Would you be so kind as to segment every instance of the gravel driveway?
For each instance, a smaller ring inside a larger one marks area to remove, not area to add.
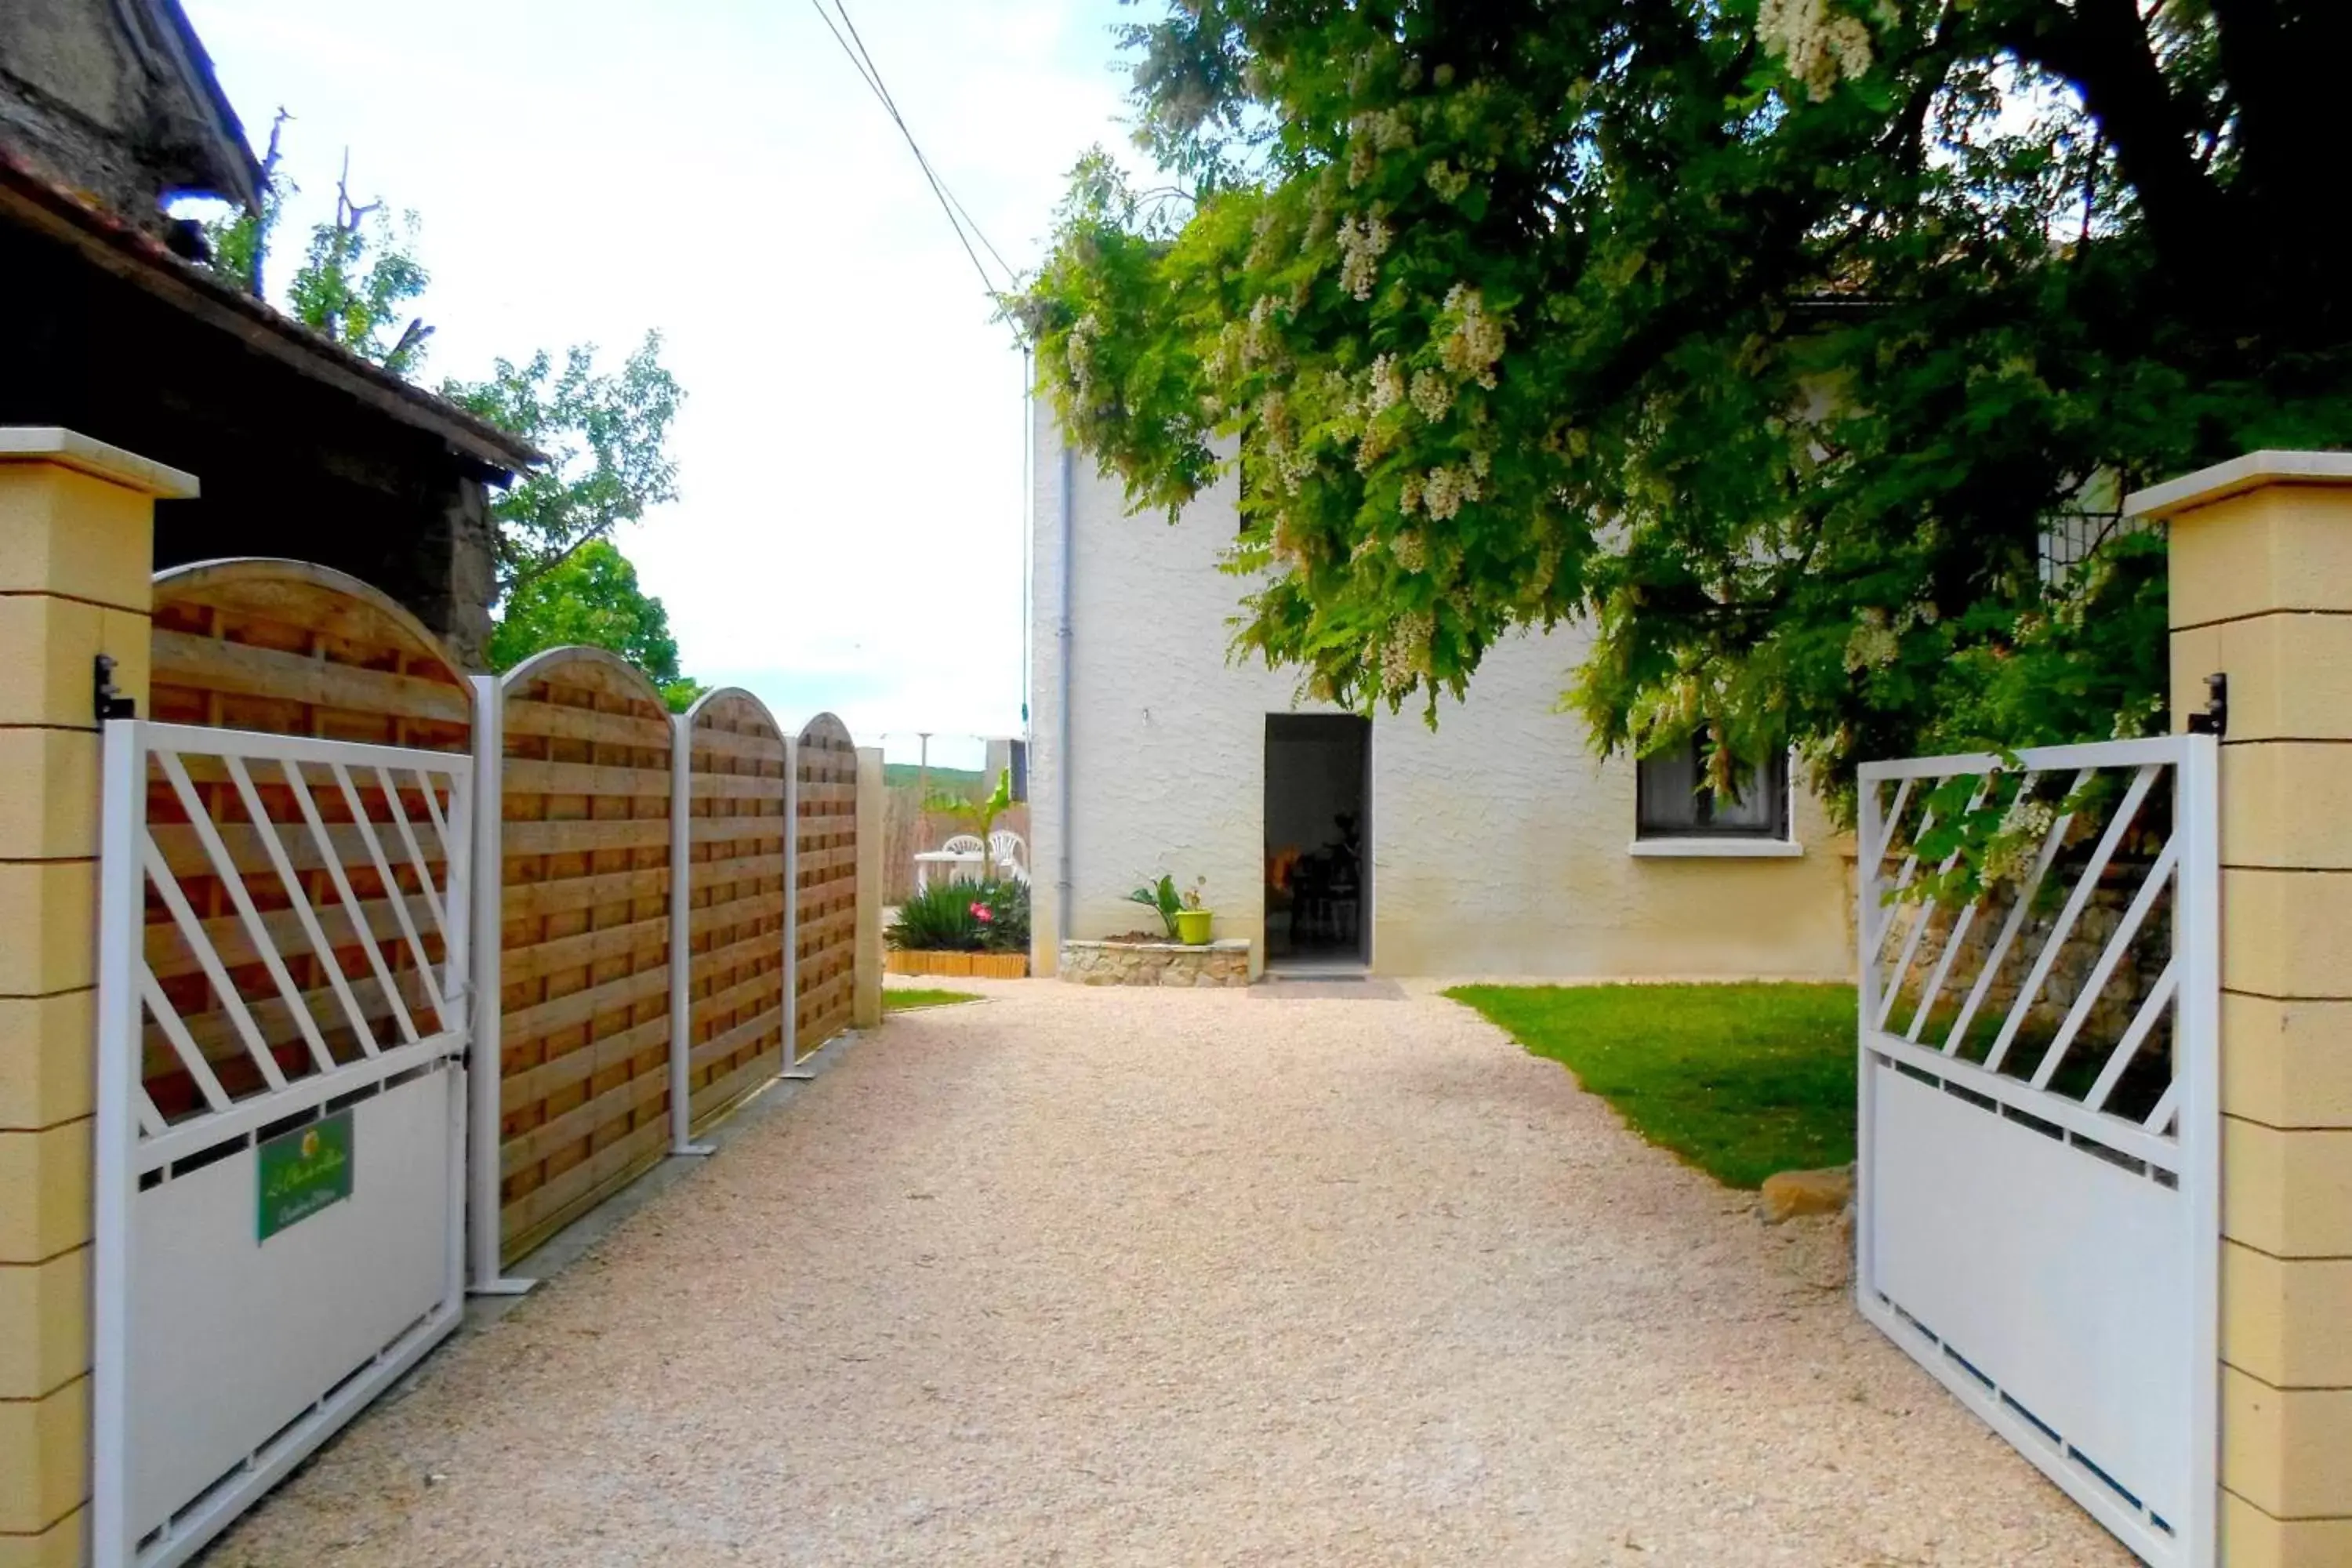
[[[899,1016],[503,1319],[443,1350],[407,1394],[373,1411],[217,1548],[210,1563],[464,1564],[1400,1563],[1588,1564],[2124,1564],[2123,1551],[1860,1320],[1828,1274],[1828,1236],[1764,1229],[1739,1198],[1638,1142],[1566,1074],[1443,998],[1274,1000],[1248,993],[1090,990],[1032,982],[986,987],[986,1003]]]

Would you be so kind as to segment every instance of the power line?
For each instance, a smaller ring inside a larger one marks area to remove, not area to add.
[[[1017,270],[1008,264],[954,194],[940,177],[914,137],[881,76],[879,69],[845,9],[845,0],[833,0],[834,8],[862,61],[864,75],[905,137],[929,183],[946,205],[952,207],[951,223],[959,219],[1003,270],[1009,283],[1017,279]]]
[[[1007,303],[1007,293],[1019,277],[939,176],[897,105],[845,8],[845,0],[835,0],[830,13],[824,0],[810,1],[860,78],[873,92],[904,138],[987,292],[1001,308]],[[1006,288],[999,289],[971,242],[975,237],[1006,275]]]

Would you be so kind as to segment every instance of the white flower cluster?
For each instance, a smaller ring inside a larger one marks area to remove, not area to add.
[[[1480,291],[1457,283],[1448,291],[1444,307],[1445,314],[1453,318],[1453,328],[1439,343],[1441,362],[1460,380],[1475,379],[1482,386],[1491,389],[1497,384],[1496,367],[1506,348],[1506,334],[1502,324],[1486,313]]]
[[[1861,612],[1859,623],[1850,637],[1843,654],[1844,668],[1850,674],[1886,668],[1894,663],[1899,652],[1899,639],[1884,609],[1867,608]]]
[[[1100,331],[1100,320],[1092,312],[1088,312],[1073,324],[1068,332],[1065,345],[1065,355],[1072,383],[1082,403],[1088,397],[1094,373],[1094,343]]]
[[[1278,352],[1279,341],[1274,321],[1275,313],[1281,304],[1274,295],[1260,295],[1251,309],[1241,342],[1241,355],[1244,365],[1257,366],[1274,359]]]
[[[1450,203],[1457,199],[1470,185],[1472,175],[1465,170],[1456,170],[1451,167],[1447,160],[1442,158],[1430,163],[1425,171],[1425,181],[1441,199]]]
[[[1768,51],[1780,58],[1791,74],[1805,85],[1812,101],[1824,101],[1840,80],[1864,75],[1873,62],[1873,39],[1868,26],[1860,17],[1832,6],[1832,0],[1760,0],[1756,32]],[[1894,15],[1886,0],[1880,0],[1875,11],[1883,23],[1891,23]]]
[[[1370,300],[1378,279],[1378,258],[1388,247],[1392,236],[1377,205],[1369,216],[1342,218],[1336,236],[1343,257],[1340,276],[1341,286],[1357,300]]]
[[[1435,424],[1444,419],[1454,400],[1455,387],[1448,378],[1432,370],[1425,368],[1415,372],[1412,379],[1410,395],[1413,406],[1428,423]]]
[[[1987,845],[1981,867],[1981,878],[1987,884],[2021,883],[2057,820],[2056,808],[2049,803],[2021,795],[2009,808],[1994,836]]]
[[[1406,395],[1406,383],[1402,366],[1394,354],[1384,353],[1376,357],[1370,370],[1365,402],[1367,416],[1376,416],[1403,400]]]
[[[1372,174],[1380,153],[1412,147],[1414,131],[1405,112],[1396,109],[1361,113],[1351,121],[1349,175],[1349,184],[1351,190]]]
[[[1267,477],[1277,493],[1297,495],[1303,480],[1311,476],[1317,466],[1314,458],[1297,446],[1295,425],[1284,393],[1276,389],[1261,397],[1256,409],[1260,455],[1266,460]]]
[[[1431,469],[1423,487],[1423,504],[1431,519],[1442,521],[1455,517],[1463,504],[1481,500],[1483,489],[1478,479],[1468,467],[1456,468],[1442,465]]]
[[[1398,565],[1407,571],[1420,573],[1427,565],[1427,552],[1423,541],[1417,531],[1408,529],[1400,532],[1390,544],[1390,551]]]
[[[1434,617],[1427,611],[1411,611],[1393,620],[1381,654],[1382,689],[1394,694],[1409,690],[1415,676],[1427,673],[1430,668],[1430,642],[1434,631]]]

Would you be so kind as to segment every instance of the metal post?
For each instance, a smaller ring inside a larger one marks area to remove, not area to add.
[[[467,1057],[467,1224],[471,1259],[469,1294],[518,1295],[530,1290],[537,1281],[501,1274],[501,950],[504,922],[502,903],[503,684],[497,676],[474,676],[474,759],[472,976],[471,1038]]]
[[[1072,781],[1075,569],[1073,485],[1075,480],[1073,450],[1066,437],[1060,444],[1058,516],[1060,580],[1057,637],[1056,742],[1054,759],[1057,791],[1056,836],[1057,842],[1056,936],[1061,942],[1072,936],[1073,858],[1072,850],[1073,808]]]
[[[475,768],[449,777],[449,810],[444,844],[447,920],[444,931],[444,994],[459,1010],[469,1043],[480,1004],[473,987],[476,907],[473,876],[477,838]],[[445,1301],[449,1311],[461,1311],[467,1274],[466,1213],[468,1201],[467,1110],[465,1089],[467,1076],[461,1060],[452,1058],[437,1064],[446,1095],[449,1187],[446,1207]],[[420,776],[419,784],[430,792],[433,780]]]
[[[136,1129],[131,1101],[138,1089],[141,1021],[133,942],[142,940],[145,749],[141,721],[113,720],[104,724],[96,1058],[92,1378],[92,1560],[108,1568],[131,1562],[133,1545],[129,1522],[130,1342],[129,1307],[132,1290],[131,1234]]]
[[[919,781],[917,804],[919,816],[917,851],[929,850],[928,803],[929,796],[928,779],[928,742],[932,731],[919,731]]]
[[[1869,1041],[1871,1021],[1876,1017],[1877,988],[1873,916],[1877,872],[1889,824],[1885,823],[1878,782],[1865,772],[1860,780],[1857,826],[1855,952],[1857,963],[1857,1107],[1854,1200],[1854,1287],[1857,1302],[1869,1307],[1875,1289],[1872,1239],[1874,1103],[1873,1055]]]
[[[2221,1247],[2220,931],[2221,878],[2218,837],[2218,740],[2208,733],[2185,735],[2176,775],[2175,833],[2181,840],[2174,908],[2182,978],[2177,994],[2177,1042],[2188,1047],[2177,1063],[2183,1093],[2178,1112],[2184,1220],[2189,1230],[2191,1340],[2189,1407],[2192,1470],[2183,1536],[2195,1568],[2217,1561],[2219,1529],[2220,1268]]]
[[[691,715],[682,714],[672,717],[668,974],[670,1130],[672,1156],[708,1156],[716,1146],[691,1142],[690,1068],[691,1064],[690,831],[692,789]]]
[[[799,900],[799,850],[798,738],[788,736],[785,742],[783,963],[783,1058],[782,1077],[803,1080],[814,1075],[798,1070],[798,1037],[797,921]]]

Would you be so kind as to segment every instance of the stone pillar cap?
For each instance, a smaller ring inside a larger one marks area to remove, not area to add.
[[[200,493],[197,477],[68,429],[56,426],[0,426],[0,464],[42,461],[70,468],[152,497],[169,500],[194,499]]]
[[[2123,507],[2126,516],[2161,520],[2271,484],[2352,485],[2352,452],[2259,450],[2126,495]]]

